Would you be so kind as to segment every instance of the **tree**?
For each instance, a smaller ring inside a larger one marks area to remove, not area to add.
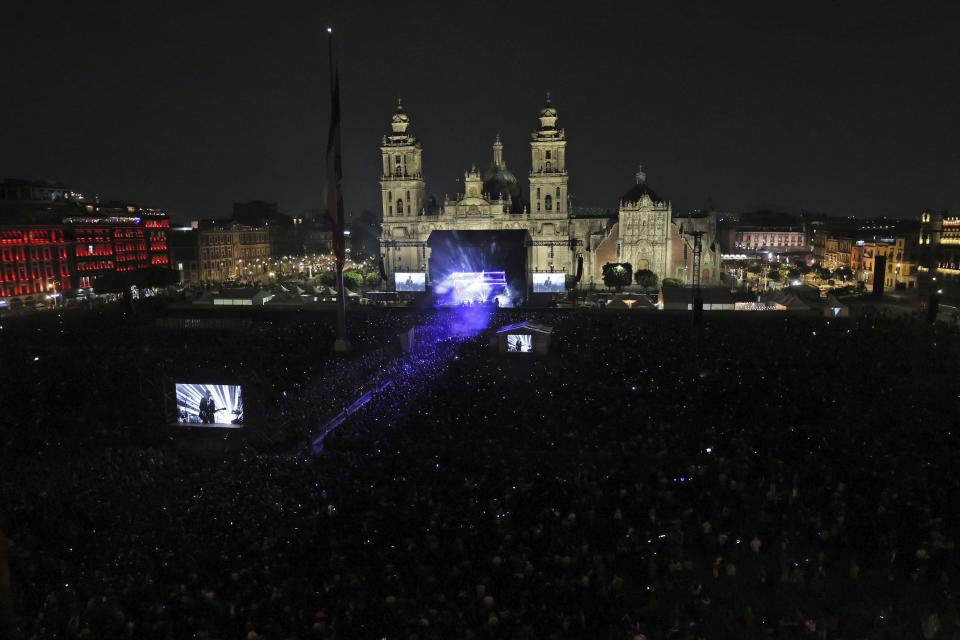
[[[347,271],[343,273],[344,287],[356,291],[362,287],[364,279],[361,273],[354,271]]]
[[[831,269],[824,267],[819,267],[816,272],[817,277],[821,280],[828,280],[831,275]]]
[[[646,290],[656,288],[659,279],[656,273],[648,269],[640,269],[634,275],[635,282]]]
[[[783,279],[783,275],[781,271],[777,269],[771,269],[769,273],[768,272],[768,277],[771,281],[775,282],[779,282]]]
[[[365,286],[369,289],[375,288],[379,287],[382,281],[379,274],[374,272],[371,272],[366,275],[364,279]]]
[[[796,280],[801,278],[802,274],[801,269],[795,265],[790,267],[787,271],[787,277],[791,280]]]
[[[604,283],[607,287],[613,287],[619,292],[623,286],[628,286],[632,280],[632,266],[628,263],[605,263],[602,268],[602,276]]]
[[[763,270],[763,265],[759,262],[752,262],[746,268],[747,272],[757,275],[761,274]]]
[[[683,287],[683,281],[681,278],[673,277],[667,277],[662,280],[662,287]]]
[[[853,277],[853,272],[851,268],[847,266],[843,266],[838,268],[834,270],[833,275],[834,277],[838,277],[845,281]]]
[[[332,287],[336,287],[336,273],[332,271],[326,271],[328,272],[323,272],[316,275],[315,279],[318,284]]]
[[[798,269],[801,275],[805,275],[811,272],[811,267],[804,262],[799,262],[794,265],[796,269]]]
[[[570,274],[565,274],[565,283],[567,291],[574,291],[578,283],[575,276]]]

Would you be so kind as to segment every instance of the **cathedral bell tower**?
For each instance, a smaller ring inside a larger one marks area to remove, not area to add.
[[[568,176],[566,168],[566,143],[565,132],[557,127],[557,111],[553,106],[548,92],[545,103],[539,114],[540,127],[531,134],[530,204],[529,209],[531,232],[534,245],[529,248],[528,261],[532,272],[544,272],[573,274],[573,254],[569,233],[569,215]]]
[[[390,134],[383,136],[381,147],[382,160],[380,181],[382,190],[383,220],[420,215],[424,206],[425,183],[422,172],[422,148],[420,142],[413,136],[407,133],[411,118],[404,112],[401,100],[398,99],[396,111],[392,118]]]
[[[408,133],[410,118],[404,111],[401,100],[398,98],[396,110],[391,120],[391,132],[382,138],[380,180],[382,195],[381,256],[389,284],[396,272],[413,271],[424,271],[429,259],[429,250],[424,239],[416,235],[417,217],[423,214],[425,205],[425,183],[422,171],[422,145],[416,138]]]
[[[548,92],[545,104],[539,114],[540,128],[531,134],[531,148],[532,160],[530,176],[530,213],[535,217],[568,217],[568,176],[565,164],[566,156],[566,140],[564,130],[557,128],[557,110],[552,106]]]

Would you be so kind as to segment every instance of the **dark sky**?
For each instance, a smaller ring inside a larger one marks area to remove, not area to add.
[[[502,133],[508,165],[524,183],[530,164],[527,142],[546,91],[551,91],[567,136],[571,192],[577,205],[614,208],[642,162],[652,186],[682,211],[701,206],[709,194],[723,212],[767,206],[865,216],[914,216],[927,207],[960,213],[960,37],[960,3],[890,2],[761,3],[715,2],[362,2],[328,3],[24,2],[6,10],[1,24],[0,176],[59,180],[88,193],[164,208],[180,219],[229,215],[233,202],[254,199],[277,201],[286,213],[321,205],[329,107],[325,25],[335,26],[340,51],[344,118],[345,204],[350,215],[379,205],[378,148],[399,94],[423,143],[428,194],[455,193],[456,179],[473,162],[489,163],[493,135]]]

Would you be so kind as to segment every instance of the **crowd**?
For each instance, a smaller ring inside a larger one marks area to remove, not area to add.
[[[7,539],[17,636],[25,638],[650,638],[960,638],[956,549],[960,479],[950,471],[958,448],[956,372],[960,339],[954,329],[886,318],[826,319],[775,315],[709,316],[698,330],[683,315],[496,311],[490,327],[529,318],[555,327],[549,356],[498,354],[488,331],[451,338],[440,331],[456,313],[380,311],[351,320],[356,353],[338,359],[328,355],[333,334],[324,320],[263,324],[230,337],[155,333],[144,319],[68,317],[26,336],[26,327],[4,327],[4,357],[20,358],[17,374],[4,368],[2,383],[28,401],[3,427],[1,511]],[[146,426],[130,429],[144,392],[128,379],[132,351],[165,368],[194,353],[197,371],[227,363],[259,383],[250,400],[282,413],[291,433],[308,434],[362,389],[392,383],[329,436],[319,456],[249,449],[216,459],[149,439]],[[52,403],[34,403],[41,359],[55,357],[58,341],[79,341],[82,358],[42,371]],[[414,324],[426,339],[409,355],[390,345],[397,331]],[[133,394],[118,408],[99,404],[116,392]]]

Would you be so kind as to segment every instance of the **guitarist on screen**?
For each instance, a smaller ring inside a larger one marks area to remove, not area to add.
[[[205,397],[200,400],[198,409],[200,419],[203,424],[215,424],[215,411],[224,410],[215,408],[215,403],[212,397],[212,393],[207,389]]]

